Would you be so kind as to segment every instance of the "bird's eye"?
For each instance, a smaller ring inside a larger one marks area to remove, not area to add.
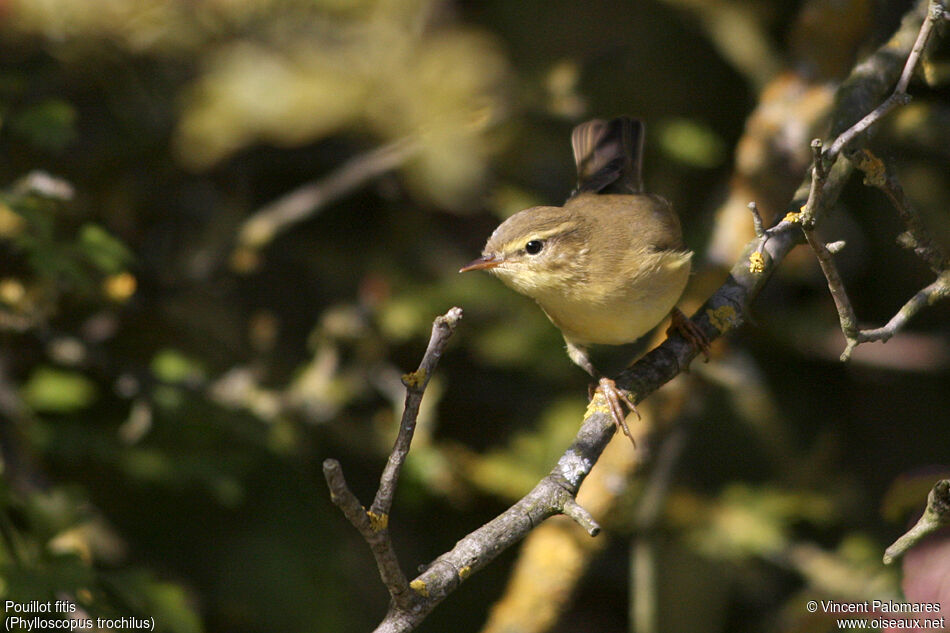
[[[542,250],[543,246],[543,241],[535,239],[528,242],[525,246],[525,250],[527,254],[532,255],[536,255]]]

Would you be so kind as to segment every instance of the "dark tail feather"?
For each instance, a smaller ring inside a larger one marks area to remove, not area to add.
[[[641,121],[627,117],[619,117],[609,121],[595,119],[574,127],[572,135],[572,143],[578,178],[577,186],[571,197],[583,192],[636,194],[643,191],[641,170],[644,133],[644,127]]]

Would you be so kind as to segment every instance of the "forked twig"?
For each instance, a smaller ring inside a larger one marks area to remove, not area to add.
[[[331,499],[341,510],[368,543],[376,560],[380,575],[392,598],[393,604],[403,609],[411,609],[415,596],[410,590],[408,581],[399,564],[388,529],[389,516],[400,472],[407,456],[415,429],[419,409],[426,387],[448,341],[462,316],[462,310],[455,306],[445,314],[435,319],[427,349],[417,370],[402,377],[406,389],[406,402],[398,433],[391,453],[380,479],[380,484],[371,508],[367,511],[347,486],[339,462],[333,459],[325,460],[323,466],[324,474],[331,492]]]
[[[846,346],[841,356],[841,361],[847,361],[858,344],[874,341],[887,341],[914,315],[923,307],[950,295],[950,280],[947,257],[931,237],[894,176],[888,175],[885,165],[867,149],[854,147],[870,128],[896,107],[910,101],[907,88],[937,22],[944,19],[947,13],[941,2],[932,0],[893,92],[885,101],[835,138],[830,147],[823,150],[820,138],[811,142],[814,155],[809,195],[796,219],[801,225],[807,241],[814,252],[824,275],[837,310],[841,329],[846,338]],[[892,203],[907,226],[905,241],[937,274],[937,279],[912,297],[885,326],[874,329],[860,330],[856,315],[834,260],[832,250],[816,236],[814,232],[819,212],[825,207],[824,198],[829,175],[842,152],[849,153],[850,162],[865,173],[865,182],[882,190]]]

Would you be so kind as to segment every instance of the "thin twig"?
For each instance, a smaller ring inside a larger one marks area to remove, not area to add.
[[[815,139],[810,143],[813,155],[811,185],[806,203],[802,208],[799,221],[806,230],[812,229],[816,224],[818,210],[823,208],[823,200],[828,174],[825,163],[822,159],[822,149],[823,145],[821,139]],[[833,164],[833,160],[829,165]]]
[[[753,201],[748,204],[748,207],[753,217],[753,221],[754,233],[756,237],[764,237],[764,229],[763,220],[756,203]]]
[[[308,218],[330,202],[357,188],[365,182],[401,166],[418,151],[419,144],[408,138],[403,138],[354,157],[334,171],[319,180],[305,184],[260,208],[243,223],[237,238],[237,248],[258,251],[291,226]]]
[[[406,387],[406,397],[404,410],[396,440],[380,480],[380,484],[370,512],[386,520],[390,511],[401,468],[407,456],[415,429],[419,409],[425,389],[440,358],[447,341],[454,331],[462,315],[462,310],[455,306],[444,315],[436,318],[433,324],[428,347],[417,370],[402,377],[403,383]]]
[[[546,519],[556,514],[567,514],[593,534],[600,530],[586,511],[579,511],[575,499],[576,493],[616,429],[603,396],[598,393],[588,410],[585,420],[573,443],[562,456],[553,470],[526,495],[500,515],[460,540],[452,550],[440,556],[409,584],[419,598],[410,610],[392,606],[375,633],[391,633],[411,631],[446,597],[471,575],[490,563],[497,556]]]
[[[885,342],[895,335],[908,321],[922,309],[940,300],[950,297],[950,270],[943,271],[936,280],[915,294],[883,327],[863,330],[859,328],[858,320],[832,255],[844,244],[837,242],[826,245],[816,236],[814,230],[803,227],[803,232],[818,261],[827,283],[838,313],[840,328],[846,339],[846,346],[840,357],[843,362],[848,361],[859,344],[877,341]]]
[[[895,179],[886,177],[886,169],[882,162],[866,149],[853,147],[861,135],[896,106],[907,103],[910,99],[906,91],[916,66],[933,30],[934,23],[944,16],[945,10],[939,2],[931,0],[914,42],[892,94],[883,103],[839,135],[827,150],[823,151],[821,139],[812,140],[813,159],[812,174],[808,198],[798,218],[807,241],[814,252],[824,275],[837,310],[841,329],[848,342],[840,360],[847,361],[858,344],[878,340],[886,341],[914,314],[928,302],[942,298],[947,295],[946,281],[942,281],[947,259],[932,240]],[[912,298],[885,327],[862,332],[830,249],[814,233],[819,213],[826,209],[825,198],[830,172],[844,148],[851,149],[854,159],[849,161],[865,173],[866,182],[882,189],[888,196],[907,225],[912,244],[921,256],[939,275],[937,280]]]
[[[895,175],[887,167],[883,161],[866,148],[855,152],[851,159],[855,166],[865,174],[864,183],[877,188],[882,191],[895,208],[907,228],[907,232],[899,237],[898,243],[910,249],[930,267],[932,271],[938,274],[950,266],[950,258],[937,241],[933,238],[920,215],[905,194],[903,188]]]
[[[858,333],[857,318],[848,296],[831,252],[823,242],[817,237],[812,229],[807,229],[803,227],[806,239],[814,252],[827,282],[828,287],[835,304],[838,314],[841,329],[850,343],[846,353],[850,356],[851,341],[856,339]],[[846,359],[843,353],[842,360]]]
[[[950,480],[945,479],[937,482],[929,493],[926,508],[923,514],[913,527],[886,549],[883,559],[884,564],[891,564],[928,535],[945,526],[950,524]]]
[[[847,360],[856,345],[866,342],[880,341],[885,342],[895,335],[914,316],[922,309],[931,305],[940,300],[950,298],[950,269],[942,273],[936,280],[918,292],[904,304],[885,326],[874,329],[861,330],[856,332],[853,339],[849,339],[848,346],[842,356],[842,360]]]
[[[570,496],[564,502],[560,512],[571,518],[587,532],[591,536],[597,536],[600,532],[601,528],[597,522],[589,512],[577,503],[573,496]]]
[[[366,540],[375,558],[381,579],[392,597],[393,605],[402,610],[412,610],[418,596],[411,591],[408,581],[399,564],[389,533],[389,515],[401,468],[408,454],[422,398],[426,387],[448,341],[462,316],[462,310],[456,306],[445,314],[435,319],[427,348],[419,367],[416,371],[402,377],[406,388],[406,404],[395,443],[381,478],[379,487],[370,510],[366,511],[347,485],[339,463],[332,459],[325,460],[323,465],[324,475],[330,489],[331,499]]]
[[[900,77],[892,94],[886,100],[843,133],[838,136],[824,155],[824,160],[829,163],[833,163],[841,152],[846,150],[855,140],[858,136],[864,133],[884,116],[897,106],[909,103],[911,97],[907,92],[907,88],[923,51],[926,46],[932,32],[934,24],[945,16],[945,8],[936,0],[931,0],[926,18],[922,24],[914,44],[904,66]]]
[[[365,509],[347,485],[339,461],[332,459],[326,459],[323,464],[323,470],[331,495],[331,501],[340,508],[344,515],[359,532],[369,546],[374,556],[381,579],[392,597],[394,603],[406,608],[410,608],[412,596],[406,577],[400,566],[386,526],[375,519]]]
[[[755,236],[760,239],[757,249],[750,254],[749,259],[749,272],[758,274],[765,270],[766,264],[763,253],[768,238],[768,234],[764,227],[763,220],[756,203],[753,201],[747,205],[753,217],[753,227]]]

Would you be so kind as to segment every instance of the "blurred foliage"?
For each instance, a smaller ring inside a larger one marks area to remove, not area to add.
[[[727,195],[737,144],[766,84],[783,67],[826,86],[890,34],[908,2],[497,1],[368,0],[8,0],[0,12],[0,600],[68,600],[93,616],[154,617],[162,632],[366,631],[377,623],[388,603],[368,550],[329,500],[319,467],[325,457],[339,458],[357,495],[368,504],[394,436],[404,396],[399,376],[417,366],[433,317],[458,304],[466,313],[427,393],[391,521],[402,563],[410,573],[503,509],[549,469],[573,435],[585,408],[586,379],[563,354],[563,342],[535,305],[485,275],[457,275],[501,218],[530,205],[561,202],[573,186],[569,130],[585,117],[631,114],[647,121],[646,183],[680,209],[687,242],[701,264],[717,208]],[[851,366],[836,362],[843,344],[833,304],[811,258],[802,256],[769,284],[755,308],[755,325],[736,335],[715,361],[682,378],[683,405],[661,407],[690,433],[659,522],[658,613],[665,630],[824,631],[829,622],[807,615],[805,600],[891,598],[903,583],[879,556],[914,511],[948,462],[948,307],[936,304],[885,346],[860,347]],[[853,181],[825,230],[848,243],[838,260],[860,318],[879,325],[929,280],[927,268],[894,242],[902,227],[882,195]],[[936,237],[949,245],[950,86],[941,72],[947,45],[934,52],[929,84],[913,83],[915,102],[889,119],[875,139],[875,152],[891,164]],[[625,631],[628,552],[617,538],[592,565],[590,581],[557,630]],[[513,557],[502,557],[433,613],[421,630],[476,631],[503,588]],[[252,257],[235,262],[236,237],[273,202],[358,165],[262,242]],[[637,481],[601,539],[630,534],[643,481]],[[786,143],[807,153],[809,127],[792,122]],[[916,591],[937,571],[905,568],[903,585]],[[373,150],[394,146],[405,152],[373,173]]]
[[[25,402],[33,411],[63,413],[83,409],[89,406],[95,398],[95,384],[81,373],[40,366],[28,379],[22,390],[22,396]]]

